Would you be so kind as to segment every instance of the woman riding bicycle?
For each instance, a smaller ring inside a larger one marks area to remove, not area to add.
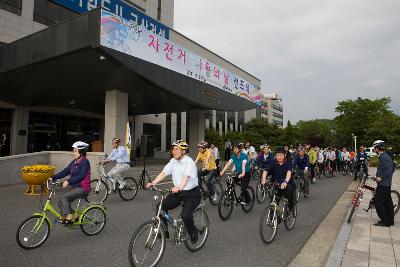
[[[62,194],[59,204],[61,209],[61,213],[64,218],[63,223],[70,223],[74,218],[72,213],[71,203],[76,199],[83,198],[87,196],[90,191],[90,162],[86,157],[86,153],[89,146],[86,142],[79,141],[72,144],[74,160],[63,170],[52,177],[52,180],[55,181],[65,177],[69,175],[71,177],[63,182],[63,188],[67,188],[66,192]]]
[[[217,166],[211,149],[209,148],[208,147],[208,143],[204,141],[201,141],[198,145],[199,152],[196,158],[195,163],[196,165],[199,160],[203,161],[202,162],[202,168],[200,172],[199,171],[199,175],[203,176],[207,176],[205,178],[205,182],[206,182],[209,194],[212,196],[213,201],[216,201],[218,197],[213,188],[213,181],[215,178],[217,174]]]
[[[182,204],[183,204],[181,216],[192,243],[196,243],[198,240],[198,231],[195,227],[193,217],[193,212],[200,203],[201,199],[200,191],[198,185],[197,169],[192,158],[186,155],[189,146],[184,140],[178,140],[171,144],[172,159],[164,168],[162,172],[158,175],[154,181],[147,183],[146,188],[149,188],[157,184],[167,176],[172,174],[172,181],[174,185],[171,189],[172,194],[167,196],[162,205],[162,210],[167,213],[170,210],[174,209]],[[163,217],[161,217],[165,227],[168,227],[167,220]],[[169,238],[169,231],[166,229],[165,237]]]

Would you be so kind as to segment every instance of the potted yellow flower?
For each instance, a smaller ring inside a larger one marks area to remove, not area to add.
[[[47,189],[44,185],[44,184],[48,178],[52,177],[54,173],[55,167],[50,165],[33,165],[31,166],[25,166],[21,169],[22,173],[22,177],[23,181],[28,185],[27,191],[26,189],[25,194],[30,195],[36,195],[41,194],[39,193],[35,193],[35,187],[36,185],[41,186],[41,193],[43,193],[47,193]]]

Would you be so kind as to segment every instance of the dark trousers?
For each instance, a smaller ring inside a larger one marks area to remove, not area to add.
[[[368,169],[367,164],[363,163],[360,163],[356,162],[355,166],[355,170],[354,177],[357,178],[357,174],[360,170],[362,164],[364,171],[364,172],[367,177],[368,173]]]
[[[289,209],[292,210],[294,206],[295,198],[294,194],[295,192],[295,185],[291,184],[290,184],[285,188],[287,189],[278,189],[277,193],[278,197],[282,198],[283,196],[287,198],[288,199]]]
[[[251,177],[250,172],[246,172],[244,177],[243,177],[239,180],[241,183],[241,197],[245,200],[243,201],[247,202],[247,203],[251,201],[249,194],[247,190],[247,188],[249,185]]]
[[[191,190],[184,191],[174,194],[168,195],[162,204],[162,210],[167,213],[168,211],[174,209],[182,204],[181,217],[185,225],[187,232],[191,237],[195,231],[193,216],[193,212],[200,203],[201,201],[201,197],[200,192],[198,187]],[[167,221],[164,217],[160,216],[162,221],[167,228],[168,226]]]
[[[315,173],[314,168],[315,170],[315,164],[311,164],[310,162],[310,166],[311,178],[315,178]]]
[[[79,187],[75,187],[73,188],[69,186],[66,192],[62,194],[61,199],[60,197],[59,205],[61,209],[61,214],[64,216],[68,214],[72,214],[73,212],[71,206],[71,204],[75,199],[84,198],[89,194],[83,190],[83,189]]]
[[[380,186],[378,185],[376,189],[375,200],[375,207],[377,214],[384,225],[393,225],[394,223],[394,208],[391,196],[391,187],[389,186]]]
[[[203,170],[205,171],[200,171],[200,175],[204,177],[205,179],[206,184],[208,189],[209,195],[213,195],[214,194],[213,183],[215,176],[216,178],[217,170]],[[202,183],[202,181],[203,180],[199,179],[199,183]]]
[[[231,156],[231,149],[226,148],[225,151],[224,159],[225,161],[229,161],[229,160]]]

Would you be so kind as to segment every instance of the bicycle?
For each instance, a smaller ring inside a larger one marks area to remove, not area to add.
[[[305,180],[304,176],[305,174],[304,170],[294,170],[294,175],[295,179],[294,180],[296,188],[295,189],[295,195],[296,203],[298,202],[300,198],[300,195],[303,191],[304,193],[304,188]]]
[[[193,217],[195,224],[195,226],[199,232],[199,240],[194,244],[191,242],[190,237],[187,233],[183,222],[181,218],[173,219],[169,213],[165,213],[161,208],[166,196],[171,193],[170,189],[159,189],[153,186],[152,189],[160,194],[153,196],[153,216],[151,220],[145,222],[139,226],[132,236],[129,244],[128,253],[129,262],[131,266],[156,266],[160,261],[165,251],[166,241],[165,231],[167,230],[167,226],[161,221],[160,216],[166,218],[168,223],[173,227],[174,231],[170,239],[175,246],[179,246],[183,243],[188,250],[192,252],[198,251],[205,245],[209,232],[209,219],[207,214],[204,209],[204,202],[201,202],[199,206],[193,211]],[[153,257],[149,256],[151,252],[156,252]]]
[[[96,164],[99,175],[94,179],[90,183],[91,187],[91,191],[87,197],[87,201],[91,203],[104,203],[108,196],[110,188],[108,186],[105,179],[109,179],[105,172],[105,162],[100,162]],[[117,186],[113,191],[117,191],[122,200],[128,201],[133,199],[137,195],[138,189],[138,184],[134,178],[130,177],[124,177],[123,180],[125,182],[125,186],[121,189]]]
[[[250,202],[246,203],[242,202],[236,193],[235,186],[236,184],[241,186],[240,178],[238,177],[239,173],[234,173],[232,174],[226,174],[227,177],[226,182],[227,186],[225,190],[220,198],[218,205],[218,213],[221,220],[225,221],[229,219],[232,213],[234,204],[237,206],[241,205],[242,210],[246,213],[250,213],[254,205],[255,200],[254,193],[254,189],[250,186],[247,187],[246,190],[249,194],[250,198]]]
[[[332,164],[333,164],[332,161],[328,160],[326,163],[326,167],[325,170],[324,175],[327,179],[330,175],[330,177],[334,177],[334,170]]]
[[[263,172],[261,168],[260,168],[254,164],[251,164],[250,169],[251,176],[253,180],[260,180],[262,173]]]
[[[266,183],[263,185],[261,180],[261,178],[257,184],[256,189],[256,198],[258,203],[261,204],[265,201],[267,194],[268,194],[271,199],[272,197],[272,185],[273,185],[270,181],[269,177],[268,176]]]
[[[281,222],[284,222],[284,225],[287,230],[290,231],[294,228],[297,216],[297,206],[296,201],[292,211],[289,211],[288,202],[287,197],[279,197],[277,194],[280,188],[280,184],[275,183],[273,186],[274,189],[271,204],[267,205],[261,215],[259,223],[259,233],[262,240],[265,244],[271,243],[275,238],[277,232],[278,226]]]
[[[351,206],[352,206],[349,216],[346,223],[350,223],[353,216],[355,212],[359,207],[364,196],[365,190],[365,189],[370,190],[373,194],[373,196],[370,201],[367,209],[363,209],[367,212],[371,209],[375,208],[374,207],[375,199],[376,189],[377,188],[366,185],[367,177],[364,177],[360,185],[357,189],[355,194],[353,198]],[[400,194],[399,192],[395,190],[391,190],[391,194],[392,200],[396,198],[396,201],[393,201],[394,211],[394,215],[396,215],[400,208]],[[375,177],[370,178],[375,181]]]
[[[349,171],[349,162],[347,161],[343,161],[342,164],[342,169],[341,167],[342,171],[342,175],[344,176],[348,176],[347,175]]]
[[[314,169],[315,177],[319,179],[321,179],[321,170],[322,164],[318,162],[317,162]]]
[[[223,189],[221,183],[215,179],[214,178],[214,182],[212,182],[212,186],[214,191],[214,193],[216,193],[217,198],[214,199],[214,195],[209,194],[209,193],[206,181],[205,180],[205,176],[201,175],[201,172],[199,172],[198,178],[199,176],[200,191],[203,200],[207,199],[208,198],[210,203],[214,206],[216,206],[217,205],[219,201],[219,197],[222,195]]]
[[[355,170],[355,173],[356,179],[354,180],[359,179],[359,181],[363,181],[364,177],[366,176],[365,174],[366,162],[362,161],[364,162],[357,162],[356,165],[360,165],[359,171]]]
[[[47,181],[46,185],[49,190],[49,195],[44,207],[42,201],[42,194],[40,199],[42,211],[38,212],[27,218],[17,227],[16,240],[19,246],[24,249],[33,249],[42,245],[48,238],[53,225],[63,219],[60,213],[52,206],[51,201],[52,197],[55,196],[55,187],[62,184],[60,181],[52,182]],[[75,229],[80,228],[83,233],[90,236],[96,235],[102,231],[105,226],[106,220],[106,210],[103,206],[89,203],[86,207],[80,207],[81,200],[80,198],[73,214],[73,219],[70,224],[65,224],[65,226],[71,229]],[[48,215],[48,212],[54,216],[54,220],[51,220]]]

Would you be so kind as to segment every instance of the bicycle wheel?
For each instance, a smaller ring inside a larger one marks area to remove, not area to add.
[[[232,199],[230,190],[226,190],[222,195],[219,201],[218,206],[218,213],[221,220],[225,221],[229,219],[232,213],[234,204]]]
[[[93,204],[104,203],[108,196],[108,187],[106,183],[104,181],[95,179],[97,180],[92,180],[90,184],[91,188],[91,190],[86,198],[86,201]]]
[[[395,190],[391,190],[391,196],[394,208],[394,215],[396,215],[400,208],[400,194],[399,192]]]
[[[278,226],[278,223],[276,211],[276,207],[272,207],[268,204],[261,215],[259,225],[259,233],[261,238],[263,242],[267,244],[271,243],[274,239],[275,238]]]
[[[125,183],[126,183],[123,189],[118,190],[119,195],[121,198],[122,199],[126,201],[132,200],[137,195],[138,189],[138,184],[136,180],[134,178],[130,177],[126,177],[123,179]]]
[[[94,206],[87,210],[81,215],[82,217],[80,221],[80,227],[82,232],[87,235],[91,236],[96,235],[102,231],[106,223],[106,214],[101,208]]]
[[[198,231],[198,236],[199,234],[198,240],[194,245],[189,238],[189,240],[184,240],[184,244],[187,249],[193,252],[200,250],[205,244],[208,237],[209,231],[209,219],[207,214],[204,210],[203,208],[197,208],[193,213],[193,218],[195,227]]]
[[[241,207],[244,212],[247,213],[251,212],[252,208],[253,210],[255,200],[255,196],[254,189],[250,186],[248,186],[246,190],[248,193],[250,197],[250,202],[249,202],[245,204],[241,204]]]
[[[292,230],[295,224],[297,215],[297,205],[294,205],[294,206],[292,211],[289,211],[289,208],[286,204],[285,209],[285,217],[284,224],[285,228],[289,231]]]
[[[361,198],[361,194],[359,193],[358,192],[356,199],[353,204],[352,209],[351,207],[351,211],[347,220],[347,223],[350,223],[355,211],[357,208],[357,204],[360,198]]]
[[[214,193],[218,194],[217,195],[217,197],[214,202],[213,197],[214,196],[210,195],[208,196],[209,200],[210,203],[214,206],[216,206],[219,202],[219,200],[223,192],[223,188],[221,184],[222,183],[217,182],[212,185],[213,187]]]
[[[260,183],[258,183],[256,189],[256,195],[257,201],[260,205],[261,204],[265,201],[266,195],[267,194],[265,186]]]
[[[295,193],[296,203],[300,202],[299,201],[301,192],[299,186],[300,186],[298,182],[296,185]]]
[[[164,254],[166,242],[165,233],[162,227],[158,225],[153,221],[147,221],[138,227],[132,236],[129,245],[128,252],[128,256],[129,262],[131,266],[156,266],[159,262]]]
[[[16,236],[16,240],[19,246],[24,249],[31,249],[36,248],[42,245],[47,239],[50,233],[50,227],[49,222],[39,215],[33,215],[24,220],[19,226],[17,230]]]
[[[253,170],[252,173],[252,179],[255,180],[259,180],[262,173],[260,169],[255,169],[257,170]]]

